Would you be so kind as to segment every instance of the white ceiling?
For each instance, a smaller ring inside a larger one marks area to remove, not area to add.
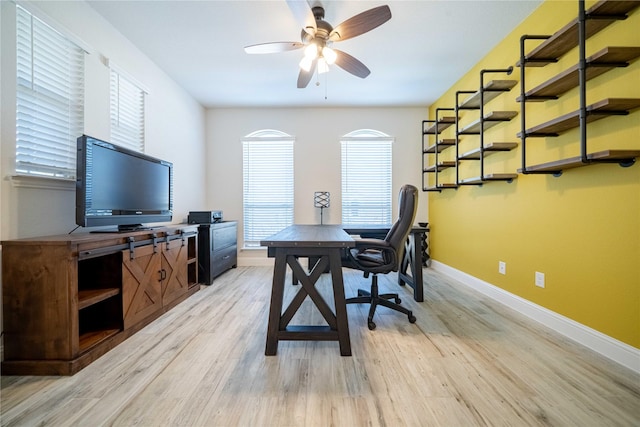
[[[296,22],[285,0],[248,1],[244,0],[174,1],[89,0],[90,5],[205,107],[254,106],[292,107],[299,106],[428,106],[437,99],[537,7],[543,0],[350,0],[308,0],[312,6],[321,5],[325,8],[325,21],[335,26],[354,15],[377,6],[389,4],[392,14],[391,20],[370,32],[333,45],[363,62],[372,72],[366,79],[360,79],[333,65],[329,73],[313,78],[306,89],[297,89],[298,63],[304,53],[300,50],[264,55],[247,55],[242,48],[247,45],[276,41],[300,41],[301,26]],[[514,45],[514,54],[509,63],[494,65],[500,67],[515,64],[519,48]]]

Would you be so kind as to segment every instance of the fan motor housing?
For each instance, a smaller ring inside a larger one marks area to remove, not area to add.
[[[301,39],[303,43],[308,43],[316,39],[320,39],[326,42],[329,38],[330,33],[333,31],[333,27],[328,22],[324,21],[324,16],[325,12],[323,7],[319,6],[312,7],[312,11],[316,20],[316,24],[317,30],[315,36],[311,36],[302,29],[301,35]]]

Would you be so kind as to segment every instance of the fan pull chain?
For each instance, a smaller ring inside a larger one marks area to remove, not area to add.
[[[329,72],[325,73],[325,83],[324,87],[325,91],[325,95],[324,99],[327,100],[327,96],[328,82],[328,76],[327,78],[328,73]]]

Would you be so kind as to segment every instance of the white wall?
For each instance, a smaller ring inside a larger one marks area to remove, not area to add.
[[[201,209],[222,209],[226,220],[239,220],[239,247],[242,247],[242,151],[241,138],[257,130],[266,129],[275,129],[288,133],[296,138],[294,149],[295,199],[295,223],[320,223],[319,209],[313,207],[313,192],[318,191],[329,191],[331,195],[331,206],[324,211],[324,223],[341,223],[341,170],[340,137],[359,129],[375,129],[396,138],[393,147],[393,191],[396,195],[403,184],[408,183],[421,187],[421,142],[420,125],[426,114],[426,108],[278,108],[274,109],[248,108],[214,108],[207,111],[207,178],[208,184],[207,203]],[[266,263],[266,250],[248,250],[239,252],[239,265],[252,265]],[[420,197],[417,221],[427,221],[428,210],[426,194],[420,191]],[[394,217],[397,213],[397,201],[394,196]]]
[[[105,64],[107,58],[147,88],[149,92],[146,101],[146,153],[174,162],[174,222],[185,222],[188,212],[200,203],[205,192],[205,109],[191,97],[90,7],[84,2],[57,2],[29,2],[26,6],[44,17],[46,22],[58,30],[78,40],[89,52],[86,57],[85,80],[85,134],[109,141],[109,70]],[[2,0],[0,4],[0,76],[1,111],[0,116],[0,240],[66,233],[75,228],[75,184],[66,182],[51,186],[43,185],[42,179],[34,184],[12,179],[15,162],[15,3]]]
[[[85,2],[59,2],[25,2],[26,7],[43,16],[46,22],[80,42],[87,48],[85,76],[85,134],[109,141],[109,68],[105,65],[108,59],[150,91],[146,99],[146,153],[174,162],[174,222],[186,221],[187,213],[200,203],[205,186],[205,168],[203,154],[206,150],[205,141],[205,110],[150,60],[140,52]],[[61,185],[59,189],[44,188],[38,183],[35,188],[16,185],[17,180],[7,178],[13,173],[15,158],[15,9],[13,2],[2,1],[1,31],[2,73],[1,158],[2,179],[0,183],[0,238],[5,239],[65,233],[75,227],[75,189],[73,185]]]

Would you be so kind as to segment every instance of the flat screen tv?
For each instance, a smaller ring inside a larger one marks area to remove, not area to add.
[[[127,231],[145,228],[144,224],[172,221],[173,208],[173,164],[105,141],[84,135],[77,139],[76,212],[76,224],[85,227],[98,227],[117,226],[119,231]]]

